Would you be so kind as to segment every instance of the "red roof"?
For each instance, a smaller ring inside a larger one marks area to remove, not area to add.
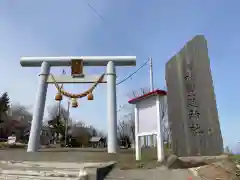
[[[153,91],[145,94],[141,96],[134,98],[128,101],[128,103],[133,104],[137,101],[144,99],[149,97],[159,95],[160,96],[164,96],[168,93],[166,91],[157,89]]]

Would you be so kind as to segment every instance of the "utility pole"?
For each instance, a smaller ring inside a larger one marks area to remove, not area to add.
[[[68,101],[67,111],[68,115],[66,120],[65,121],[65,148],[67,146],[67,142],[68,130],[68,125],[70,114],[70,98]]]
[[[150,90],[151,92],[154,91],[153,80],[153,70],[152,57],[149,57],[149,71],[150,85]],[[149,144],[150,146],[154,146],[154,141],[153,143],[154,139],[153,141],[154,138],[153,135],[150,135],[149,140],[150,141]]]
[[[58,117],[57,121],[59,122],[61,119],[61,104],[62,100],[61,99],[58,103]],[[55,134],[56,137],[57,138],[56,143],[58,142],[59,138],[59,133]],[[66,74],[65,70],[63,69],[61,74],[64,75]],[[60,87],[61,90],[63,88],[63,84],[61,84]]]
[[[150,79],[150,90],[153,91],[154,90],[153,81],[153,68],[152,59],[153,58],[149,57],[149,66],[150,64],[149,69],[150,77],[149,75]]]
[[[58,108],[58,113],[60,119],[61,113],[61,101],[59,101]],[[63,69],[61,74],[64,75],[66,75],[66,73],[64,69]],[[61,84],[60,89],[64,88],[63,87],[63,84]]]

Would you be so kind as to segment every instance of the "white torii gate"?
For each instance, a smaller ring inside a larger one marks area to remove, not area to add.
[[[73,56],[68,57],[21,57],[20,63],[22,67],[41,67],[41,71],[39,75],[39,82],[37,91],[36,96],[36,103],[34,109],[33,117],[31,127],[30,136],[29,138],[27,152],[36,152],[39,147],[40,134],[41,130],[46,98],[48,83],[53,83],[49,76],[50,68],[56,66],[71,66],[72,61],[77,60],[81,61],[83,66],[107,66],[105,75],[106,79],[102,81],[107,83],[107,109],[108,131],[108,153],[117,153],[117,116],[116,85],[116,75],[115,66],[136,66],[136,56]],[[96,82],[96,77],[85,76],[81,77],[69,77],[63,76],[61,77],[56,77],[57,83],[91,83]]]

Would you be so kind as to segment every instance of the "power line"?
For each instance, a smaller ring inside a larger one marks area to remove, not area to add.
[[[107,24],[109,29],[111,29],[114,34],[118,34],[119,36],[119,28],[117,32],[116,29],[114,29],[111,23],[112,22],[109,22],[106,18],[105,19],[103,15],[101,15],[101,14],[94,6],[89,3],[86,3],[88,6],[93,12],[94,13],[105,23]],[[122,34],[125,38],[126,34],[126,33],[121,32],[120,35]]]
[[[147,61],[142,65],[134,72],[119,82],[115,84],[118,85],[119,85],[124,82],[130,78],[134,75],[141,69],[146,65],[148,65],[146,64],[150,61],[149,60]],[[106,19],[89,3],[87,3],[87,4],[92,11],[104,22],[107,23]]]
[[[146,66],[149,61],[148,59],[146,62],[142,64],[139,68],[128,76],[119,82],[115,84],[118,85],[119,85],[124,82],[130,78],[134,75],[145,66]]]
[[[106,22],[105,18],[90,4],[88,2],[87,4],[92,11],[103,21]]]

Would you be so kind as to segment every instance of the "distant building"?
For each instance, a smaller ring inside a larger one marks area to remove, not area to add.
[[[106,147],[106,139],[102,137],[93,137],[90,139],[90,143],[92,147],[97,148],[102,148]]]

